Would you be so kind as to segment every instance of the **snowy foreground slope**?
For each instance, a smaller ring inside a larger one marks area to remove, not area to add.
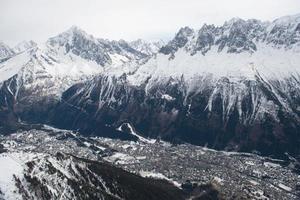
[[[176,187],[165,181],[151,179],[147,179],[131,174],[104,162],[99,162],[78,158],[72,155],[60,154],[52,155],[40,153],[4,153],[0,154],[0,162],[6,164],[0,167],[1,171],[1,183],[0,181],[1,196],[5,199],[11,200],[22,199],[184,199],[184,193]]]
[[[117,137],[121,134],[118,128],[124,123],[128,123],[135,132],[147,138],[160,138],[177,143],[186,142],[221,149],[245,151],[256,151],[281,158],[287,152],[295,156],[300,155],[298,146],[300,142],[300,83],[300,14],[280,18],[271,22],[263,22],[256,20],[244,20],[236,18],[226,22],[221,26],[205,25],[197,31],[187,27],[180,29],[173,39],[154,53],[148,51],[155,51],[152,45],[139,41],[128,43],[124,41],[111,41],[95,38],[76,27],[48,40],[43,47],[35,46],[19,53],[11,52],[5,46],[3,55],[9,55],[0,64],[1,89],[0,94],[0,127],[2,132],[10,132],[22,127],[22,120],[31,123],[46,123],[67,129],[78,130],[84,134],[112,137]]]

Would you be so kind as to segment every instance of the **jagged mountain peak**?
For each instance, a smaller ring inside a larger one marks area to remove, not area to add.
[[[0,63],[1,61],[1,60],[6,59],[14,55],[15,51],[14,53],[13,49],[6,44],[4,42],[0,41]]]
[[[2,46],[6,45],[4,46],[9,46],[7,45],[1,40],[0,41],[0,45]]]
[[[78,27],[73,25],[74,26],[72,26],[64,32],[61,33],[56,36],[49,38],[47,42],[49,44],[52,46],[57,45],[63,46],[67,44],[70,45],[72,45],[74,41],[78,40],[79,39],[83,39],[90,40],[95,42],[96,40],[93,36],[86,33],[85,31]]]
[[[298,15],[285,16],[277,19],[272,22],[267,28],[267,32],[268,36],[266,40],[267,42],[272,44],[276,46],[283,46],[287,49],[290,49],[296,46],[296,47],[300,47],[300,14],[296,14]]]
[[[20,53],[27,50],[32,48],[37,47],[37,43],[32,40],[28,40],[30,41],[23,41],[19,43],[13,48],[14,52],[19,53]]]
[[[139,39],[132,41],[129,43],[132,48],[145,54],[150,56],[158,52],[160,48],[164,45],[164,42],[160,40],[161,41],[149,41],[142,39]]]
[[[0,41],[0,48],[11,49],[9,45],[8,45],[2,41]]]
[[[247,31],[247,29],[251,29],[253,27],[258,25],[261,26],[267,25],[269,23],[263,23],[262,21],[255,19],[249,19],[245,20],[241,18],[233,18],[228,21],[225,22],[221,28],[226,29],[245,29],[243,30]]]
[[[278,48],[292,49],[296,46],[300,46],[300,14],[297,15],[281,17],[271,22],[265,21],[265,22],[255,19],[249,19],[233,18],[225,22],[222,26],[218,26],[205,24],[197,31],[194,30],[188,27],[184,27],[180,29],[172,40],[168,44],[161,48],[160,53],[167,55],[172,59],[177,51],[182,48],[186,50],[189,54],[194,55],[198,52],[204,55],[214,47],[220,52],[224,51],[228,53],[240,53],[247,52],[251,54],[257,51],[257,46],[268,45]]]
[[[199,30],[199,31],[203,30],[212,29],[210,28],[215,28],[215,25],[211,24],[204,23],[203,25]]]
[[[71,53],[75,55],[87,60],[94,61],[98,64],[102,66],[109,65],[116,63],[120,64],[126,61],[126,62],[133,59],[139,59],[147,56],[144,54],[131,48],[127,42],[123,40],[115,41],[111,41],[106,39],[98,38],[88,34],[76,26],[72,26],[71,28],[64,32],[54,37],[50,38],[47,42],[48,46],[53,49],[63,49],[64,54]]]
[[[187,37],[191,36],[194,32],[195,31],[191,28],[187,26],[181,28],[180,29],[177,33],[175,37]]]
[[[300,12],[299,14],[291,15],[284,16],[276,19],[273,22],[273,23],[278,24],[285,24],[296,23],[300,23]]]
[[[230,25],[229,26],[234,24],[241,23],[245,22],[245,20],[238,17],[234,17],[234,18],[229,19],[231,20],[225,21],[224,25],[226,26]]]
[[[146,41],[140,38],[138,39],[137,39],[133,41],[130,42],[141,43],[147,42]]]
[[[161,48],[159,52],[166,55],[171,55],[171,59],[172,58],[174,57],[174,53],[179,49],[185,46],[195,33],[195,31],[191,28],[187,26],[180,28],[180,29],[176,34],[173,40],[172,40],[166,45]]]
[[[86,32],[78,26],[74,25],[73,25],[66,31],[69,32],[74,32],[72,33],[76,32],[79,33],[86,34]]]

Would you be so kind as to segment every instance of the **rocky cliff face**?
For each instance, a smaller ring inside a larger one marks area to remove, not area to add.
[[[138,133],[147,137],[164,139],[175,142],[187,142],[199,145],[207,145],[214,148],[221,149],[249,151],[257,150],[266,154],[280,155],[286,151],[297,154],[297,144],[299,140],[298,130],[299,124],[298,115],[287,111],[267,88],[264,82],[257,80],[257,82],[246,81],[240,84],[248,89],[243,89],[243,93],[232,99],[231,95],[235,95],[234,90],[239,90],[227,80],[220,80],[215,87],[208,87],[199,92],[195,91],[189,92],[186,83],[182,80],[170,79],[163,84],[159,84],[147,89],[143,86],[130,86],[126,80],[112,77],[99,77],[87,83],[75,85],[65,92],[62,97],[63,101],[56,107],[53,118],[53,123],[61,127],[79,130],[92,134],[108,136],[106,132],[101,130],[101,126],[116,127],[125,122],[131,122]],[[199,81],[199,85],[204,84]]]

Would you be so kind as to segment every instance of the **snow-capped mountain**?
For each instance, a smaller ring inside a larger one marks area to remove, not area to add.
[[[209,51],[215,49],[219,52],[234,53],[242,53],[244,52],[253,53],[265,47],[261,45],[268,45],[267,47],[290,49],[296,48],[299,52],[299,31],[300,15],[294,15],[280,18],[271,22],[262,22],[254,19],[246,20],[235,18],[225,22],[223,26],[216,27],[218,26],[204,24],[199,30],[194,30],[188,27],[183,28],[179,30],[174,39],[161,49],[160,52],[164,54],[173,56],[175,52],[182,48],[191,55],[193,55],[199,52],[204,55]]]
[[[148,56],[131,48],[125,41],[110,41],[102,39],[97,39],[81,30],[77,27],[73,26],[68,30],[56,36],[51,38],[44,45],[36,45],[31,42],[18,45],[18,53],[14,52],[10,54],[10,58],[0,63],[0,83],[1,93],[0,98],[1,110],[10,110],[16,112],[13,104],[18,103],[22,109],[17,112],[23,113],[27,113],[27,108],[31,109],[32,105],[40,105],[44,111],[53,106],[60,99],[61,93],[74,84],[87,80],[96,75],[111,68],[115,68],[128,62],[137,62],[147,58]],[[32,117],[36,119],[48,118],[48,114],[41,113]],[[9,124],[3,120],[2,121],[4,125]],[[5,113],[3,118],[8,117]]]
[[[150,42],[140,39],[138,39],[129,43],[132,48],[145,54],[150,56],[158,52],[160,49],[164,44],[164,42],[162,41],[156,41]]]
[[[75,78],[98,73],[108,67],[114,67],[134,60],[138,60],[147,57],[146,55],[131,48],[129,44],[124,41],[110,41],[102,39],[97,39],[90,35],[89,35],[77,27],[73,26],[69,30],[49,39],[44,45],[39,46],[32,41],[19,43],[12,51],[7,45],[2,44],[3,56],[6,51],[5,57],[11,56],[13,58],[1,63],[1,77],[0,82],[2,82],[21,72],[22,70],[27,72],[34,70],[45,73],[43,77],[49,76],[56,77],[75,77]],[[39,74],[33,72],[33,76]],[[29,69],[31,66],[32,70]]]
[[[1,62],[0,77],[0,82],[7,80],[15,80],[17,86],[34,90],[34,93],[41,92],[42,94],[60,96],[61,92],[68,88],[73,84],[86,79],[103,71],[107,68],[113,68],[128,62],[139,60],[147,57],[146,55],[133,49],[124,41],[117,42],[94,38],[78,28],[74,26],[65,32],[49,39],[44,46],[38,46],[33,42],[25,42],[21,43],[15,47],[15,52],[19,52],[14,56],[5,62]]]
[[[36,47],[15,56],[0,64],[0,75],[2,82],[0,93],[0,104],[4,114],[0,115],[1,119],[10,119],[14,117],[30,122],[50,123],[60,127],[82,131],[83,133],[108,136],[123,123],[130,123],[135,132],[146,137],[159,138],[175,142],[187,142],[222,149],[249,151],[257,150],[266,154],[281,155],[285,152],[300,155],[299,151],[300,105],[300,61],[299,57],[300,53],[300,15],[282,17],[272,22],[262,22],[258,20],[244,20],[236,18],[226,22],[221,26],[203,25],[198,31],[187,27],[180,29],[173,39],[160,49],[158,53],[153,55],[141,47],[145,45],[141,40],[134,45],[123,41],[111,41],[95,38],[76,27],[48,40],[44,47]]]
[[[88,60],[93,61],[102,66],[116,64],[121,64],[133,59],[141,59],[147,56],[142,53],[130,47],[130,46],[127,42],[122,40],[118,41],[109,41],[107,40],[94,38],[92,35],[89,35],[82,30],[75,26],[72,26],[69,30],[55,37],[51,38],[46,43],[51,47],[61,50],[65,53],[71,53],[84,59]]]
[[[37,42],[36,44],[35,42],[31,40],[29,41],[23,41],[17,44],[13,49],[15,53],[21,53],[29,49],[33,48],[37,46]]]
[[[30,40],[31,41],[23,41],[16,45],[16,46],[12,48],[2,42],[0,42],[0,63],[5,61],[10,58],[29,49],[36,47],[37,45],[34,41]]]
[[[12,50],[9,46],[2,42],[0,42],[0,62],[4,61],[3,60],[8,58],[14,55],[14,53],[13,48]]]

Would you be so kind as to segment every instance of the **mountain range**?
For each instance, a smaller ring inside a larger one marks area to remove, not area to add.
[[[0,42],[0,133],[8,134],[20,129],[27,129],[32,124],[48,124],[56,127],[78,131],[84,135],[88,135],[139,140],[139,135],[147,138],[167,140],[176,143],[186,142],[218,149],[253,152],[282,158],[286,152],[296,157],[300,155],[300,132],[300,15],[293,15],[279,18],[271,22],[263,22],[255,19],[245,20],[237,18],[232,19],[219,26],[205,24],[198,30],[187,27],[181,28],[170,41],[165,44],[161,42],[147,42],[140,40],[129,42],[123,40],[115,41],[96,38],[75,26],[64,32],[48,39],[44,44],[37,44],[33,41],[23,42],[12,48]],[[138,134],[133,135],[129,128]]]

